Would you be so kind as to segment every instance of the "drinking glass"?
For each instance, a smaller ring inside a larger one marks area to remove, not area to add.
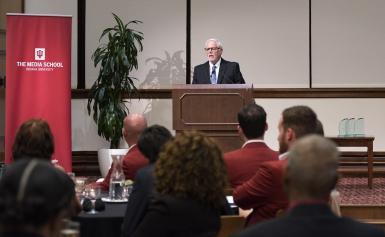
[[[76,194],[79,198],[80,201],[80,198],[83,194],[83,192],[85,188],[85,180],[86,182],[85,178],[80,178],[76,177],[75,180],[75,190]]]
[[[355,136],[363,136],[365,135],[364,118],[358,118],[357,120],[356,118],[355,129]]]
[[[355,122],[356,124],[355,120],[357,119],[353,118],[349,118],[347,124],[347,133],[346,135],[350,137],[355,135]]]
[[[347,127],[348,123],[347,125],[348,120],[347,118],[343,118],[339,123],[339,136],[341,136],[342,137],[347,135]]]

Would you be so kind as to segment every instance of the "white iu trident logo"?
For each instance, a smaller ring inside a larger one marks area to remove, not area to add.
[[[45,48],[35,48],[35,60],[45,60]]]

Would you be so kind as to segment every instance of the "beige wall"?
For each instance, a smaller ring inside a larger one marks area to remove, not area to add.
[[[385,1],[381,0],[312,0],[312,36],[313,82],[316,87],[385,87],[385,81],[384,77],[385,73],[385,14]]]
[[[91,58],[92,53],[97,47],[99,43],[98,41],[103,29],[115,25],[112,13],[116,13],[125,22],[133,20],[139,20],[144,23],[130,26],[133,28],[143,32],[144,36],[143,44],[144,48],[138,59],[139,67],[138,71],[133,72],[133,76],[138,78],[140,87],[151,87],[168,86],[175,83],[185,83],[185,72],[186,54],[185,50],[186,40],[186,2],[179,0],[164,0],[160,1],[150,0],[132,0],[128,1],[124,0],[107,1],[103,0],[92,0],[92,7],[87,7],[86,18],[86,87],[89,88],[97,77],[98,70],[93,65]]]
[[[64,0],[66,1],[60,0],[25,0],[25,14],[49,14],[68,15],[72,16],[72,42],[71,47],[72,45],[71,55],[72,53],[71,62],[71,84],[72,88],[76,88],[77,84],[77,50],[78,52],[77,45],[77,0]]]
[[[196,65],[207,61],[203,51],[205,41],[209,38],[219,38],[224,45],[223,58],[240,63],[241,71],[247,83],[253,83],[255,88],[290,88],[309,88],[309,49],[308,0],[244,0],[236,2],[232,0],[193,0],[191,4],[191,31],[192,65]]]

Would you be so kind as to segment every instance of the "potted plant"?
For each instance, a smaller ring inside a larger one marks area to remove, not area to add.
[[[100,64],[99,74],[96,80],[90,89],[87,107],[88,114],[92,116],[98,127],[98,135],[103,137],[110,142],[110,148],[118,148],[122,134],[123,120],[129,111],[125,104],[131,97],[134,92],[135,95],[138,91],[134,83],[135,78],[130,76],[131,71],[138,68],[137,56],[143,49],[142,43],[143,37],[143,33],[129,28],[130,24],[137,24],[142,22],[135,20],[124,24],[117,15],[113,13],[116,25],[112,27],[104,29],[99,40],[99,43],[103,38],[107,39],[106,43],[101,43],[93,53],[92,58],[95,67]]]

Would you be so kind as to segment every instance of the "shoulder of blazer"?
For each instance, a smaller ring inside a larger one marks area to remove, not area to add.
[[[231,62],[226,60],[222,58],[221,59],[221,66],[224,65],[228,64],[229,63]]]
[[[207,67],[209,67],[209,63],[207,60],[205,63],[197,65],[197,66],[194,67],[200,69]]]

